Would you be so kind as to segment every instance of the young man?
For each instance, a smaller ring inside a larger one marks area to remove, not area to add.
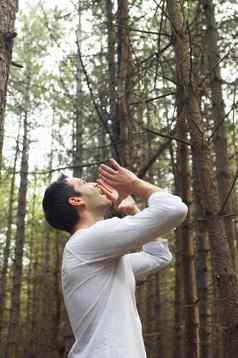
[[[68,354],[68,358],[146,358],[146,354],[143,339],[141,322],[136,308],[135,291],[135,280],[145,279],[147,275],[163,268],[171,261],[172,256],[169,250],[167,240],[158,237],[179,226],[184,220],[187,215],[188,208],[179,196],[174,195],[140,179],[130,171],[122,167],[115,160],[110,160],[110,166],[102,164],[99,168],[100,177],[96,183],[88,183],[76,178],[64,178],[54,183],[46,190],[43,203],[46,219],[53,227],[67,231],[72,234],[65,246],[63,255],[62,268],[62,286],[65,305],[73,332],[76,341]],[[106,211],[111,207],[131,214],[121,218],[116,217],[108,219],[104,219]],[[140,212],[129,196],[131,194],[148,202],[148,207]],[[139,252],[128,253],[142,246],[143,250]]]

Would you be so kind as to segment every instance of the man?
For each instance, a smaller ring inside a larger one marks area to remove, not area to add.
[[[67,231],[72,234],[65,246],[63,255],[62,268],[62,284],[64,301],[74,335],[75,341],[68,355],[69,358],[146,358],[146,354],[142,334],[141,322],[137,311],[135,297],[135,280],[142,280],[149,274],[165,267],[171,260],[172,256],[168,248],[167,240],[158,237],[180,225],[185,219],[188,209],[179,196],[174,195],[138,178],[135,174],[119,165],[115,160],[111,159],[108,165],[102,164],[99,168],[100,177],[96,183],[88,183],[76,178],[64,178],[54,183],[46,190],[43,203],[46,219],[53,227]],[[119,210],[129,211],[131,215],[120,218],[116,217],[108,219],[104,219],[106,212],[112,206]],[[128,198],[131,194],[148,202],[148,207],[139,212],[137,207]],[[140,252],[128,253],[142,246],[144,250]]]

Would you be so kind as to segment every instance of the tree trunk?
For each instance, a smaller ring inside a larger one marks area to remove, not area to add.
[[[1,269],[0,284],[0,341],[3,342],[2,338],[1,340],[2,334],[4,317],[5,303],[6,292],[7,274],[10,251],[10,248],[12,235],[13,213],[14,198],[15,192],[16,169],[17,162],[19,153],[19,140],[20,134],[18,134],[16,145],[16,149],[12,171],[12,175],[10,188],[8,208],[7,221],[7,225],[6,240],[4,249],[3,260],[3,264]],[[20,128],[19,131],[20,133]]]
[[[216,276],[215,272],[212,272],[213,285],[212,298],[212,303],[211,301],[212,309],[212,357],[215,358],[224,358],[224,343],[221,317],[219,315],[219,294],[217,289],[216,280]]]
[[[147,345],[146,344],[147,349],[148,357],[153,358],[164,357],[163,346],[163,327],[164,325],[161,321],[162,317],[161,312],[161,305],[160,272],[157,272],[148,277],[146,282],[148,295],[146,297],[146,315],[147,317],[146,322],[145,333],[144,335],[146,339]],[[151,142],[148,141],[147,153],[145,153],[145,158],[144,162],[151,158],[152,152]],[[148,175],[148,179],[151,183],[153,180],[153,172],[151,166]],[[147,112],[147,121],[149,128],[151,124],[151,118]],[[158,177],[161,177],[161,173],[157,172]]]
[[[129,147],[128,143],[129,123],[129,111],[128,98],[129,94],[128,89],[128,82],[129,60],[129,45],[128,22],[128,0],[118,0],[118,34],[117,32],[118,40],[118,95],[118,117],[120,128],[119,151],[122,165],[128,167],[129,165]]]
[[[185,29],[184,24],[186,23],[183,17],[184,12],[181,3],[175,0],[167,0],[168,8],[168,12],[172,26],[176,59],[176,65],[177,85],[186,107],[188,127],[191,138],[192,150],[192,158],[196,169],[197,181],[199,188],[200,201],[204,218],[207,219],[208,230],[211,248],[213,270],[215,274],[217,287],[219,295],[219,312],[223,328],[224,338],[224,349],[225,358],[236,358],[238,349],[238,291],[237,278],[234,271],[232,259],[230,251],[225,235],[225,231],[222,217],[219,212],[221,208],[216,180],[213,169],[213,164],[210,153],[211,149],[204,134],[203,122],[199,105],[200,101],[197,87],[193,80],[191,70],[190,45],[190,35]]]
[[[108,86],[109,108],[109,119],[111,122],[112,134],[114,141],[111,145],[111,148],[113,156],[117,161],[120,161],[120,157],[118,155],[118,145],[120,138],[120,125],[119,120],[117,116],[117,102],[115,84],[116,86],[116,57],[115,44],[116,40],[115,31],[114,20],[115,22],[115,17],[113,13],[113,4],[112,0],[105,0],[106,17],[107,29],[107,52],[108,74]],[[115,150],[115,146],[117,146],[117,150]]]
[[[176,230],[175,233],[175,296],[174,319],[174,341],[173,358],[184,358],[184,307],[184,288],[182,258],[182,230]],[[170,141],[170,152],[172,165],[172,169],[174,177],[175,183],[175,192],[179,192],[181,184],[180,183],[180,177],[179,168],[176,163],[174,159],[173,147]]]
[[[218,187],[221,203],[223,203],[231,186],[231,179],[229,167],[228,158],[225,127],[224,123],[226,115],[222,91],[222,83],[220,67],[219,63],[220,59],[218,44],[218,35],[215,17],[214,6],[213,0],[203,0],[202,3],[205,16],[205,20],[207,31],[207,48],[209,75],[212,98],[212,116],[214,124],[214,140],[216,156],[216,167]],[[234,223],[231,214],[233,213],[232,202],[232,194],[231,194],[223,211],[224,217],[224,221],[227,238],[230,248],[234,266],[236,270],[236,261],[235,232]]]
[[[148,357],[153,358],[164,357],[163,332],[163,324],[161,320],[161,299],[160,278],[160,274],[159,272],[152,275],[148,282],[148,291],[149,293],[147,299],[148,320],[148,324],[146,336],[148,343],[147,345],[148,349]]]
[[[183,310],[184,296],[183,292],[184,290],[183,285],[182,262],[182,242],[181,231],[176,230],[175,240],[176,244],[175,255],[175,303],[174,327],[175,329],[174,336],[174,347],[173,358],[184,358],[184,314]]]
[[[73,167],[74,165],[73,172],[73,177],[82,177],[82,169],[79,164],[83,162],[83,148],[82,144],[83,138],[82,133],[83,135],[83,123],[82,108],[83,104],[82,91],[82,75],[81,77],[82,72],[80,60],[81,59],[77,58],[76,87],[75,112],[75,118],[73,127]],[[81,51],[81,36],[82,32],[81,17],[81,7],[82,5],[80,0],[78,2],[78,21],[77,36],[78,46]]]
[[[55,342],[57,342],[59,333],[61,314],[61,310],[62,296],[60,291],[60,287],[61,281],[60,282],[61,265],[60,267],[61,262],[61,258],[63,253],[62,250],[63,249],[62,245],[63,239],[62,235],[63,234],[58,231],[57,231],[54,238],[55,240],[55,251],[56,255],[54,265],[54,271],[53,273],[54,279],[53,283],[54,287],[54,299],[55,297],[54,311],[52,325],[51,330],[52,328],[52,341],[50,346],[51,350],[51,355],[49,355],[49,358],[50,358],[52,354],[56,348],[56,346]]]
[[[186,221],[176,230],[181,231],[182,266],[183,270],[183,274],[184,290],[184,306],[185,328],[185,358],[200,358],[199,315],[198,306],[197,287],[195,270],[193,238],[191,218],[191,212],[189,211]],[[176,180],[176,193],[183,198],[184,201],[189,205],[191,202],[191,177],[188,156],[188,146],[180,142],[177,143]],[[185,123],[185,113],[183,105],[183,99],[181,96],[180,91],[177,91],[177,137],[187,139],[187,131]]]
[[[196,263],[198,296],[199,302],[200,326],[200,349],[202,358],[211,358],[211,314],[209,304],[209,257],[210,247],[207,232],[207,223],[204,219],[202,209],[200,206],[200,196],[198,192],[199,185],[196,181],[197,179],[196,168],[193,168],[193,174],[195,211],[196,221],[195,233],[196,239]]]
[[[11,304],[9,324],[8,335],[7,348],[7,352],[6,357],[11,358],[17,356],[18,349],[17,344],[18,328],[20,313],[20,298],[22,278],[22,270],[23,252],[25,237],[25,226],[26,204],[27,187],[28,169],[28,145],[28,115],[27,108],[26,106],[24,116],[24,122],[23,127],[24,129],[22,154],[21,165],[20,184],[18,197],[17,220],[15,251],[14,265],[13,272],[13,285],[11,299]],[[26,97],[26,105],[28,105],[28,101]]]
[[[34,345],[32,345],[32,338],[35,332],[34,331],[32,323],[32,319],[36,319],[35,318],[33,310],[34,303],[35,304],[34,300],[35,298],[33,293],[35,289],[36,284],[34,280],[34,255],[36,251],[35,248],[35,244],[36,232],[35,227],[36,199],[37,179],[35,175],[34,180],[34,190],[32,202],[31,215],[31,224],[30,222],[31,227],[29,245],[29,263],[27,275],[27,294],[26,317],[25,326],[24,349],[24,357],[30,357],[30,353],[32,353],[32,349]]]
[[[33,266],[33,279],[34,281],[32,293],[32,313],[30,319],[31,334],[30,335],[29,349],[30,353],[29,354],[29,358],[34,357],[40,357],[43,355],[38,355],[39,347],[39,321],[40,317],[39,312],[40,302],[39,298],[42,296],[40,296],[39,273],[40,269],[39,256],[39,250],[37,250],[37,245],[35,245],[34,257]],[[48,325],[48,318],[45,322],[45,325]]]
[[[2,162],[2,156],[4,133],[4,122],[5,114],[6,98],[7,88],[9,73],[9,69],[11,61],[13,44],[13,40],[16,35],[14,27],[17,9],[18,0],[0,0],[0,19],[1,17],[0,26],[0,174],[1,176]]]
[[[146,281],[140,281],[136,283],[136,300],[138,312],[141,320],[143,332],[143,334],[145,346],[147,349],[147,339],[145,335],[145,334],[147,327],[147,313],[146,308],[147,294],[147,288]]]

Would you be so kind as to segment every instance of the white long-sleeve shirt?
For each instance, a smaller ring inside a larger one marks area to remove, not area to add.
[[[146,354],[143,340],[141,323],[136,306],[135,291],[136,286],[135,279],[143,279],[149,274],[165,267],[171,261],[172,256],[169,250],[167,240],[151,241],[180,225],[185,219],[188,209],[179,196],[174,195],[166,191],[162,190],[150,195],[148,201],[148,207],[133,216],[101,220],[89,227],[74,233],[67,242],[64,249],[62,265],[62,286],[65,305],[73,332],[75,340],[67,358],[146,358]],[[143,245],[143,252],[129,253],[133,249],[137,249]]]

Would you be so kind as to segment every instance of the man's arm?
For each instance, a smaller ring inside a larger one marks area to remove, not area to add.
[[[130,253],[123,256],[127,259],[131,267],[137,281],[144,280],[151,274],[159,271],[166,267],[171,261],[173,257],[169,249],[168,244],[168,240],[158,237],[156,239],[142,246],[142,251],[134,253]],[[118,208],[119,212],[121,212],[126,215],[135,215],[140,211],[134,199],[129,195],[121,204]]]
[[[78,239],[76,238],[69,239],[66,245],[73,252],[88,261],[95,261],[118,257],[128,253],[155,239],[181,224],[184,220],[187,214],[188,209],[180,197],[165,191],[161,190],[150,195],[148,202],[149,206],[138,213],[134,216],[130,215],[123,218],[114,218],[100,221],[88,228],[83,230]]]
[[[125,255],[126,260],[128,260],[131,267],[135,276],[136,280],[146,280],[147,276],[151,274],[159,271],[166,267],[172,260],[173,256],[169,249],[168,244],[168,240],[160,238],[156,239],[144,245],[143,246],[143,251],[132,253]]]
[[[159,187],[154,185],[139,178],[133,173],[127,169],[119,165],[115,160],[111,159],[109,162],[112,167],[104,164],[100,165],[99,168],[100,179],[96,181],[100,184],[98,185],[105,183],[111,186],[118,191],[119,195],[124,198],[131,194],[141,198],[146,202],[147,202],[151,194],[157,192],[161,190]]]
[[[105,165],[99,166],[100,178],[97,182],[102,185],[102,189],[107,191],[104,187],[103,183],[110,185],[119,193],[119,199],[124,198],[131,194],[139,197],[148,202],[148,207],[133,216],[129,215],[123,218],[114,218],[100,221],[88,228],[81,231],[80,238],[69,240],[66,245],[71,251],[80,256],[86,261],[91,262],[113,258],[122,256],[134,250],[164,234],[182,223],[187,215],[188,208],[179,196],[174,195],[140,179],[133,173],[125,168],[120,166],[113,158],[110,162],[112,167]]]

